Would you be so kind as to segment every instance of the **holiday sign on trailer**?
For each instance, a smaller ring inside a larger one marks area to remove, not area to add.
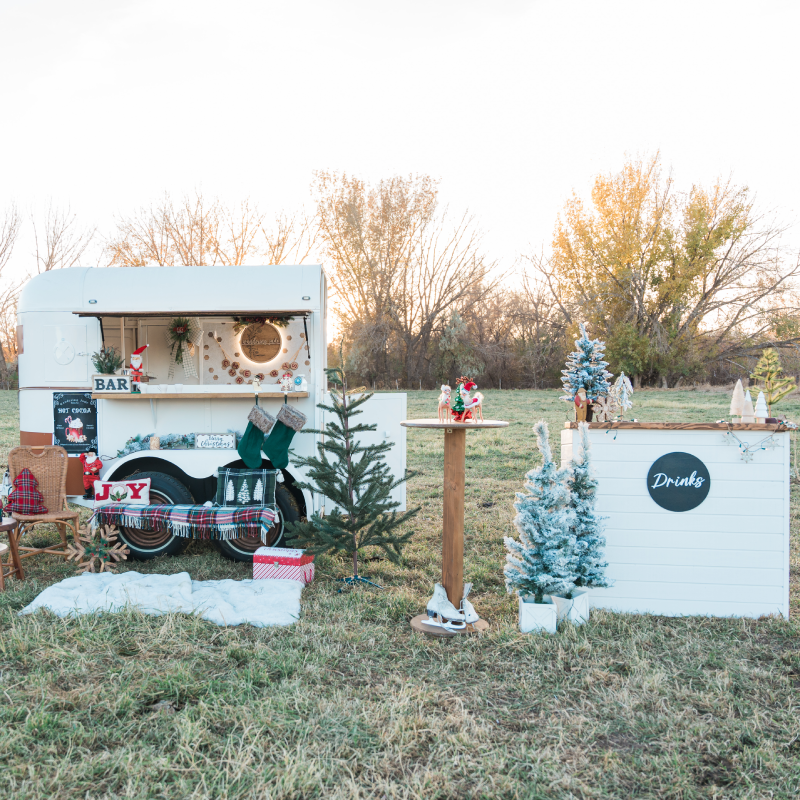
[[[758,616],[789,613],[789,433],[774,426],[751,426],[751,430],[728,432],[724,426],[649,424],[617,426],[597,423],[589,426],[594,470],[598,482],[596,511],[605,518],[607,575],[615,584],[607,589],[591,589],[591,605],[621,611],[669,615]],[[562,430],[562,467],[580,452],[579,432],[574,426]]]

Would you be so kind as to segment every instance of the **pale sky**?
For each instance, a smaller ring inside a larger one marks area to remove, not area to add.
[[[800,2],[653,2],[523,2],[519,0],[401,0],[240,1],[100,0],[0,0],[0,212],[13,199],[26,211],[51,197],[107,232],[116,213],[127,213],[168,190],[179,195],[198,186],[229,201],[249,196],[268,209],[292,209],[307,202],[314,169],[340,170],[372,181],[397,173],[428,173],[441,179],[441,197],[456,211],[471,210],[486,233],[487,252],[509,266],[520,253],[548,245],[557,213],[573,189],[586,194],[596,173],[618,170],[628,154],[660,152],[682,188],[727,174],[756,191],[761,204],[793,223],[798,215],[797,188],[800,183],[797,32],[800,28]],[[13,268],[21,273],[34,268],[29,229],[16,250]]]

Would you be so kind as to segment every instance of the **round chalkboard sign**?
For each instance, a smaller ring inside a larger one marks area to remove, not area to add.
[[[247,326],[242,333],[240,345],[244,354],[251,362],[260,363],[265,363],[270,361],[280,354],[282,343],[281,335],[275,326],[268,323],[255,323]]]
[[[682,512],[694,509],[706,499],[710,489],[710,476],[707,468],[696,456],[682,452],[673,452],[660,457],[650,467],[647,478],[647,486],[651,498],[664,509],[676,512]]]

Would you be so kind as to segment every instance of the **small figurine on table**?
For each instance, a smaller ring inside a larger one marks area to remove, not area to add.
[[[576,408],[576,422],[586,421],[589,407],[589,402],[586,391],[582,386],[577,392],[574,399],[574,403]]]
[[[438,418],[439,422],[445,422],[449,419],[450,413],[450,409],[451,387],[448,385],[442,385],[438,403]]]
[[[102,461],[98,458],[95,452],[89,451],[89,452],[80,454],[79,458],[82,464],[84,492],[83,498],[88,500],[94,498],[94,488],[93,490],[94,481],[99,477],[99,473],[103,465]]]
[[[141,378],[143,374],[143,359],[142,354],[149,345],[147,344],[132,352],[130,361],[131,389],[132,393],[139,393]]]
[[[281,377],[279,382],[280,384],[280,391],[286,393],[295,391],[294,382],[292,372],[285,372]]]
[[[451,411],[454,421],[459,422],[465,422],[472,419],[472,412],[468,409],[472,402],[469,392],[477,388],[477,385],[469,379],[463,376],[458,379],[456,386],[456,397],[451,406]]]

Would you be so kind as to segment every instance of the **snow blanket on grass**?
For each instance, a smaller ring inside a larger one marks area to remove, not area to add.
[[[204,619],[222,626],[249,624],[258,627],[293,624],[299,617],[302,583],[294,580],[230,580],[193,581],[187,572],[170,575],[144,574],[133,571],[120,574],[86,574],[66,579],[45,589],[19,614],[30,614],[40,608],[46,608],[61,617],[91,613],[99,611],[114,612],[130,607],[150,616],[176,612],[199,615]]]

